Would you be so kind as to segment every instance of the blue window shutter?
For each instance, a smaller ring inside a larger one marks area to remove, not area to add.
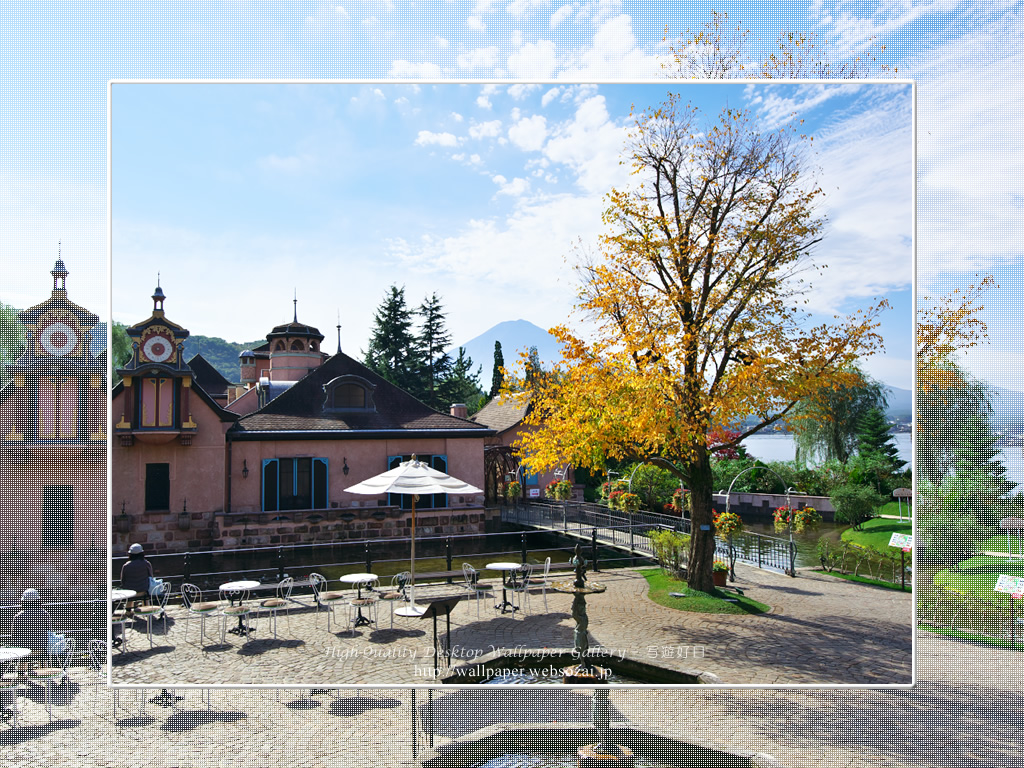
[[[262,475],[261,504],[263,511],[277,511],[279,507],[278,488],[278,459],[263,459],[261,475]]]
[[[327,509],[329,506],[329,474],[328,470],[329,464],[327,458],[314,458],[312,464],[312,507],[315,509]]]

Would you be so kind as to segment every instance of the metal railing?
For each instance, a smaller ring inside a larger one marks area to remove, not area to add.
[[[49,614],[53,631],[76,639],[76,657],[80,657],[83,651],[87,653],[90,640],[97,639],[107,640],[108,603],[105,598],[64,602],[43,603],[43,607]],[[9,642],[11,622],[14,615],[23,609],[21,605],[0,606],[0,627],[2,631],[0,638],[4,642]]]
[[[739,562],[762,569],[780,572],[796,577],[796,543],[791,540],[750,532],[741,532],[725,540],[716,538],[716,557],[729,562],[731,571],[734,571],[734,563]]]

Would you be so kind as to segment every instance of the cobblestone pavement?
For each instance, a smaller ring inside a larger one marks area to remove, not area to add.
[[[918,633],[918,684],[912,689],[616,689],[612,693],[613,716],[686,741],[767,753],[791,768],[807,766],[851,768],[886,767],[1010,768],[1022,765],[1016,714],[1024,675],[1020,653],[957,642],[925,633]],[[208,709],[201,690],[178,690],[177,710],[150,702],[159,690],[122,691],[116,713],[113,691],[95,682],[85,669],[75,668],[71,680],[53,695],[53,724],[48,721],[43,687],[30,685],[19,698],[21,721],[17,728],[0,725],[0,747],[4,766],[40,768],[57,765],[158,768],[300,766],[404,766],[411,760],[412,689],[367,689],[326,691],[257,689],[215,689]],[[497,722],[588,722],[590,697],[583,692],[537,687],[516,689],[431,691],[436,716],[436,743]],[[424,711],[429,691],[417,689],[417,709]]]
[[[682,612],[660,606],[646,598],[647,583],[639,573],[626,569],[590,575],[609,589],[588,599],[591,646],[602,646],[619,654],[681,670],[711,672],[727,684],[867,684],[911,682],[911,594],[873,588],[810,572],[795,578],[738,565],[736,585],[750,597],[773,606],[765,615],[712,615]],[[200,642],[200,623],[195,617],[188,622],[181,606],[171,609],[166,629],[161,621],[154,624],[154,644],[151,650],[141,621],[130,633],[130,652],[115,653],[112,679],[119,684],[160,685],[270,684],[277,685],[376,685],[428,683],[434,667],[432,620],[396,618],[392,630],[389,608],[382,604],[378,628],[362,627],[352,633],[345,622],[347,607],[339,607],[334,615],[343,621],[327,630],[327,616],[307,608],[279,618],[278,639],[273,638],[267,620],[260,620],[251,641],[229,634],[222,644],[219,620],[207,620],[207,638]],[[496,648],[573,647],[573,621],[570,615],[571,596],[548,590],[546,611],[540,592],[531,595],[531,610],[525,617],[496,613],[491,600],[478,607],[473,600],[457,606],[451,617],[451,644],[455,663],[463,663]],[[443,619],[437,623],[443,638]]]

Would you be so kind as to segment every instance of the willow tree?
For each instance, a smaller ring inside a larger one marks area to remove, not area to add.
[[[592,332],[585,341],[563,326],[552,331],[563,343],[563,370],[534,384],[529,426],[517,447],[531,471],[566,463],[596,469],[608,459],[654,458],[691,489],[692,523],[688,576],[689,587],[711,591],[714,553],[713,480],[707,434],[715,428],[738,425],[752,415],[756,424],[740,428],[724,448],[786,416],[796,403],[825,388],[852,384],[849,367],[857,356],[880,348],[875,318],[886,302],[834,323],[813,327],[799,308],[806,285],[799,276],[825,225],[814,209],[821,192],[804,166],[805,139],[791,129],[762,133],[748,114],[726,109],[712,122],[673,95],[659,108],[635,114],[627,150],[636,180],[627,189],[613,189],[607,197],[606,234],[581,267],[580,310],[589,317]]]

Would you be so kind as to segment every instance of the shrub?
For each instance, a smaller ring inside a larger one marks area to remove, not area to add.
[[[673,530],[660,529],[651,531],[648,535],[654,549],[656,557],[663,570],[674,576],[678,576],[686,566],[690,541],[690,536]]]
[[[835,509],[835,521],[848,524],[859,530],[863,523],[874,517],[877,509],[886,503],[886,499],[875,491],[872,487],[848,484],[834,489],[830,497]]]

